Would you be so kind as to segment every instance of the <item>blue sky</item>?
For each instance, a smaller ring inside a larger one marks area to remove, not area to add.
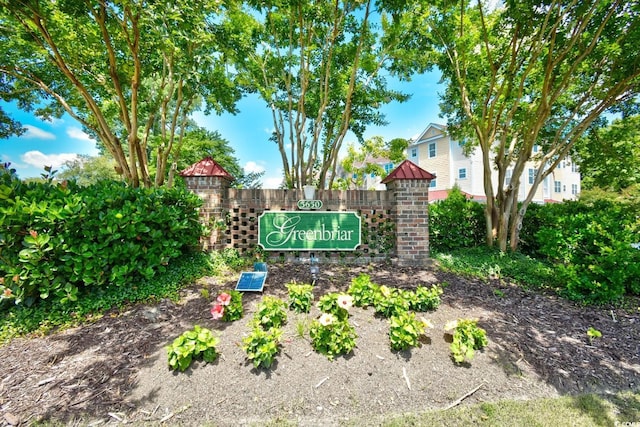
[[[11,163],[21,178],[40,176],[45,165],[53,165],[55,169],[79,154],[97,155],[95,144],[82,130],[80,124],[68,116],[48,122],[36,118],[32,115],[18,110],[10,104],[2,103],[3,108],[27,128],[25,134],[0,141],[0,161]],[[282,165],[276,144],[268,140],[273,128],[270,110],[254,95],[244,98],[238,105],[239,113],[235,115],[228,114],[207,116],[198,112],[193,117],[199,125],[219,133],[230,143],[240,164],[247,171],[264,171],[263,188],[277,188],[282,178]],[[367,130],[365,137],[382,136],[385,140],[414,137],[426,128],[429,123],[444,123],[443,119],[439,118],[438,93],[440,89],[438,71],[417,76],[410,82],[391,81],[391,87],[413,95],[408,102],[384,105],[383,110],[389,124],[383,127],[373,127]],[[356,143],[355,137],[349,134],[344,143]]]

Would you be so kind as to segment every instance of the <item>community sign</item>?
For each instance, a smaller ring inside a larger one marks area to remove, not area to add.
[[[265,211],[258,219],[258,235],[259,245],[266,250],[340,250],[344,251],[353,250],[361,244],[361,218],[354,212],[325,212],[287,211]]]

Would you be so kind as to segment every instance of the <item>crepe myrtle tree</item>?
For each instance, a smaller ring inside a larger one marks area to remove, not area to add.
[[[639,3],[622,0],[510,0],[497,4],[480,0],[451,2],[442,0],[433,2],[424,20],[441,55],[438,64],[447,88],[442,96],[441,110],[448,120],[448,129],[455,139],[469,141],[468,148],[479,147],[482,153],[484,190],[487,200],[485,212],[487,245],[496,244],[503,252],[509,244],[514,251],[518,245],[520,228],[527,209],[540,185],[580,141],[582,136],[599,117],[625,103],[637,101],[640,84],[640,51],[637,47],[640,36]],[[534,161],[538,168],[524,200],[518,203],[520,184],[528,161]],[[497,186],[492,185],[492,173],[496,169],[498,177]],[[511,180],[507,182],[507,171],[511,171]],[[534,145],[541,149],[534,154]]]
[[[271,110],[274,129],[270,141],[278,147],[283,166],[285,187],[299,188],[307,184],[314,184],[319,188],[330,188],[336,176],[338,156],[346,136],[350,131],[362,142],[366,126],[387,124],[379,108],[390,102],[407,100],[408,95],[389,89],[386,78],[391,75],[408,80],[413,72],[426,69],[429,63],[430,44],[422,32],[421,24],[412,12],[413,2],[359,0],[297,1],[270,0],[266,1],[250,1],[260,19],[259,35],[261,47],[247,57],[242,67],[248,83]]]
[[[234,0],[222,2],[211,0],[0,0],[0,77],[3,100],[17,100],[20,108],[46,119],[66,113],[81,124],[86,132],[97,139],[106,153],[113,157],[118,172],[133,186],[158,186],[164,184],[169,157],[184,134],[187,117],[202,104],[206,111],[234,111],[241,92],[229,70],[234,58],[251,48],[251,19],[241,10],[242,2]],[[156,153],[155,178],[149,174],[149,153],[153,149]]]

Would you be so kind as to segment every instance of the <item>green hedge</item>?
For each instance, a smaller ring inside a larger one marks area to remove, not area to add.
[[[550,204],[528,210],[524,223],[529,225],[523,229],[523,240],[528,242],[526,249],[535,256],[546,258],[554,264],[559,276],[566,284],[566,293],[569,298],[589,303],[606,303],[620,299],[626,294],[640,295],[640,251],[631,245],[640,241],[640,208],[637,204],[610,200],[596,200],[585,202],[581,201],[565,202],[561,204]]]
[[[10,174],[0,172],[0,301],[30,305],[41,299],[53,298],[63,302],[76,300],[80,293],[107,287],[119,287],[132,286],[141,279],[149,279],[163,270],[171,260],[198,246],[202,230],[198,214],[201,201],[197,196],[180,189],[139,189],[128,187],[121,183],[107,181],[81,188],[73,184],[35,183],[23,183]]]
[[[485,228],[484,205],[477,202],[466,199],[465,195],[455,186],[449,193],[447,199],[431,204],[429,208],[429,220],[430,250],[437,252],[445,252],[465,248],[470,248],[484,245],[485,239]]]

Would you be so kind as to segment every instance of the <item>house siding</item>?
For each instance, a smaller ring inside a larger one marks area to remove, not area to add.
[[[464,192],[478,200],[485,200],[482,154],[479,147],[475,147],[469,155],[465,155],[463,149],[458,142],[453,140],[447,135],[445,126],[431,123],[414,142],[409,144],[408,153],[417,148],[418,154],[417,158],[408,157],[421,167],[437,175],[436,186],[431,188],[431,191],[448,190],[457,185]],[[578,171],[572,170],[572,159],[567,159],[546,178],[538,187],[534,195],[533,202],[540,203],[576,199],[580,191],[580,175]],[[529,169],[537,169],[536,162],[529,162],[526,167],[521,178],[518,197],[520,201],[524,200],[532,186],[529,182]],[[435,142],[437,149],[436,156],[431,159],[428,155],[428,145]],[[497,171],[492,170],[492,181],[495,193],[497,187],[498,177]],[[466,169],[466,179],[460,179],[458,171],[462,168]],[[561,181],[561,192],[555,192],[555,181]]]

